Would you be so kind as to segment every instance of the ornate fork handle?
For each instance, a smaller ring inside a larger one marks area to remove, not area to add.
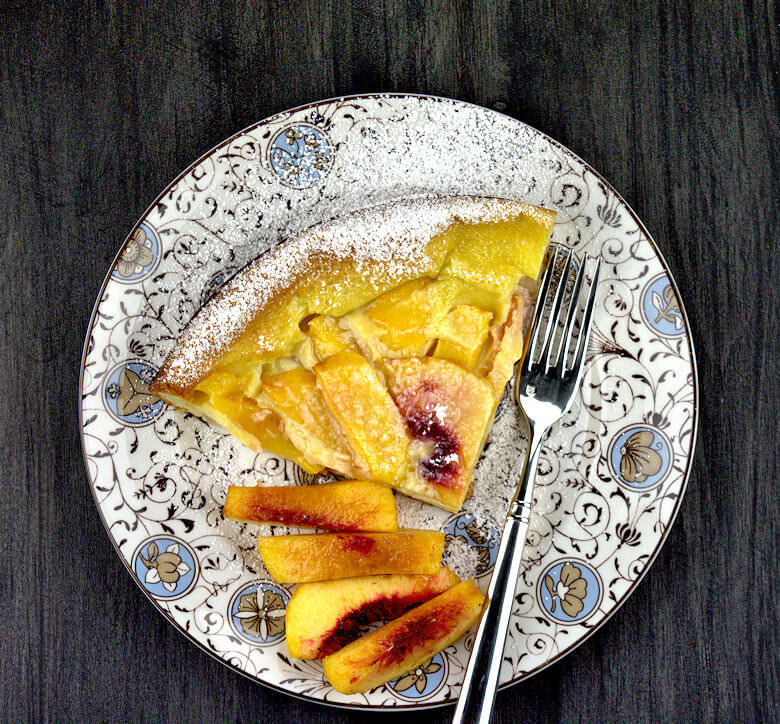
[[[453,722],[460,724],[476,722],[487,724],[490,719],[495,693],[497,689],[516,585],[532,508],[533,486],[529,484],[536,472],[543,438],[548,428],[536,432],[530,422],[531,430],[531,444],[516,497],[511,502],[488,591],[488,597],[476,635],[466,671],[462,694],[457,705]]]
[[[550,261],[544,275],[529,336],[529,343],[517,379],[515,397],[528,422],[530,436],[529,455],[507,517],[488,595],[467,667],[464,683],[454,717],[455,724],[488,724],[498,683],[514,596],[533,500],[533,481],[537,469],[542,439],[552,425],[569,410],[581,382],[584,356],[588,341],[600,268],[600,260],[596,265],[584,306],[579,304],[587,255],[576,273],[568,304],[564,305],[572,258],[572,251],[563,252],[559,249]],[[563,260],[563,267],[553,291],[548,320],[542,333],[542,323],[554,270],[558,260]],[[575,335],[578,311],[582,312],[579,335]]]

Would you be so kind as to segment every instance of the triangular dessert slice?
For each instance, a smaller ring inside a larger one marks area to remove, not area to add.
[[[524,326],[554,220],[553,212],[514,201],[479,197],[455,197],[403,201],[349,215],[316,227],[256,258],[211,299],[185,328],[151,388],[166,401],[218,423],[255,450],[265,450],[289,457],[312,473],[326,468],[346,476],[376,481],[449,510],[458,510],[470,488],[473,471],[514,363],[522,355]]]

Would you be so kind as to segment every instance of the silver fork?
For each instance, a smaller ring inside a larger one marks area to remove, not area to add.
[[[458,724],[487,724],[492,713],[513,601],[533,500],[533,483],[541,451],[541,443],[551,426],[569,410],[581,383],[584,355],[588,341],[601,261],[597,261],[583,306],[579,303],[586,269],[592,259],[586,255],[578,270],[568,304],[564,311],[564,299],[572,261],[572,252],[557,248],[548,264],[538,296],[526,354],[516,381],[515,398],[529,425],[529,452],[520,482],[510,505],[488,592],[488,597],[475,638],[453,721]],[[557,285],[551,284],[554,271],[559,265],[561,257],[566,258]],[[545,314],[552,296],[550,313]],[[579,319],[579,333],[574,334]]]

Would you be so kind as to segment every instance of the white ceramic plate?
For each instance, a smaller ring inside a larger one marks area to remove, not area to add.
[[[675,517],[688,477],[697,421],[697,386],[694,357],[685,314],[669,269],[636,215],[601,176],[557,142],[516,120],[490,110],[447,99],[405,95],[369,95],[328,100],[278,114],[243,131],[211,150],[182,174],[156,199],[129,235],[103,285],[93,313],[85,345],[80,386],[81,434],[86,465],[97,508],[120,558],[154,605],[197,645],[240,673],[288,694],[341,706],[384,709],[423,708],[454,701],[461,683],[471,637],[444,651],[418,670],[363,695],[341,696],[325,682],[320,664],[287,658],[283,610],[292,590],[272,582],[254,550],[257,527],[222,520],[221,511],[227,484],[306,484],[310,478],[289,461],[248,450],[230,436],[148,395],[147,386],[191,316],[233,273],[259,253],[314,224],[354,210],[410,196],[466,194],[510,197],[559,211],[552,241],[603,257],[602,281],[582,390],[572,412],[550,433],[537,479],[536,502],[502,670],[503,685],[520,681],[571,651],[607,619],[630,594],[655,557]],[[401,525],[438,528],[448,533],[444,562],[486,588],[496,551],[500,527],[525,448],[525,434],[513,405],[505,398],[477,474],[474,497],[454,516],[398,495]]]

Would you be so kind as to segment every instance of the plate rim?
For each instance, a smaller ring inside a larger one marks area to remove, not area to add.
[[[184,637],[213,659],[251,681],[279,693],[321,706],[360,711],[387,712],[406,710],[429,710],[455,705],[457,700],[416,704],[400,704],[390,707],[333,702],[292,691],[262,680],[219,656],[182,628],[142,585],[135,575],[110,532],[90,478],[84,431],[83,382],[85,367],[96,316],[115,267],[123,250],[134,232],[169,190],[208,157],[237,138],[283,115],[290,115],[319,106],[351,100],[394,99],[412,99],[461,105],[489,112],[525,126],[587,169],[611,192],[624,207],[654,250],[667,276],[678,301],[686,332],[685,338],[690,350],[690,360],[693,377],[693,407],[690,451],[687,457],[680,492],[664,532],[649,555],[646,565],[615,605],[600,621],[569,647],[522,676],[499,686],[502,691],[526,681],[572,653],[606,624],[632,595],[653,565],[675,523],[688,487],[697,444],[700,413],[700,398],[698,370],[691,325],[685,306],[669,264],[652,236],[634,210],[604,176],[578,155],[546,133],[511,115],[479,104],[450,97],[419,93],[378,92],[339,95],[286,108],[254,122],[223,139],[203,153],[172,179],[144,210],[125,236],[111,262],[100,286],[88,322],[80,361],[77,394],[79,436],[86,481],[102,525],[112,547],[133,581],[155,608]]]

